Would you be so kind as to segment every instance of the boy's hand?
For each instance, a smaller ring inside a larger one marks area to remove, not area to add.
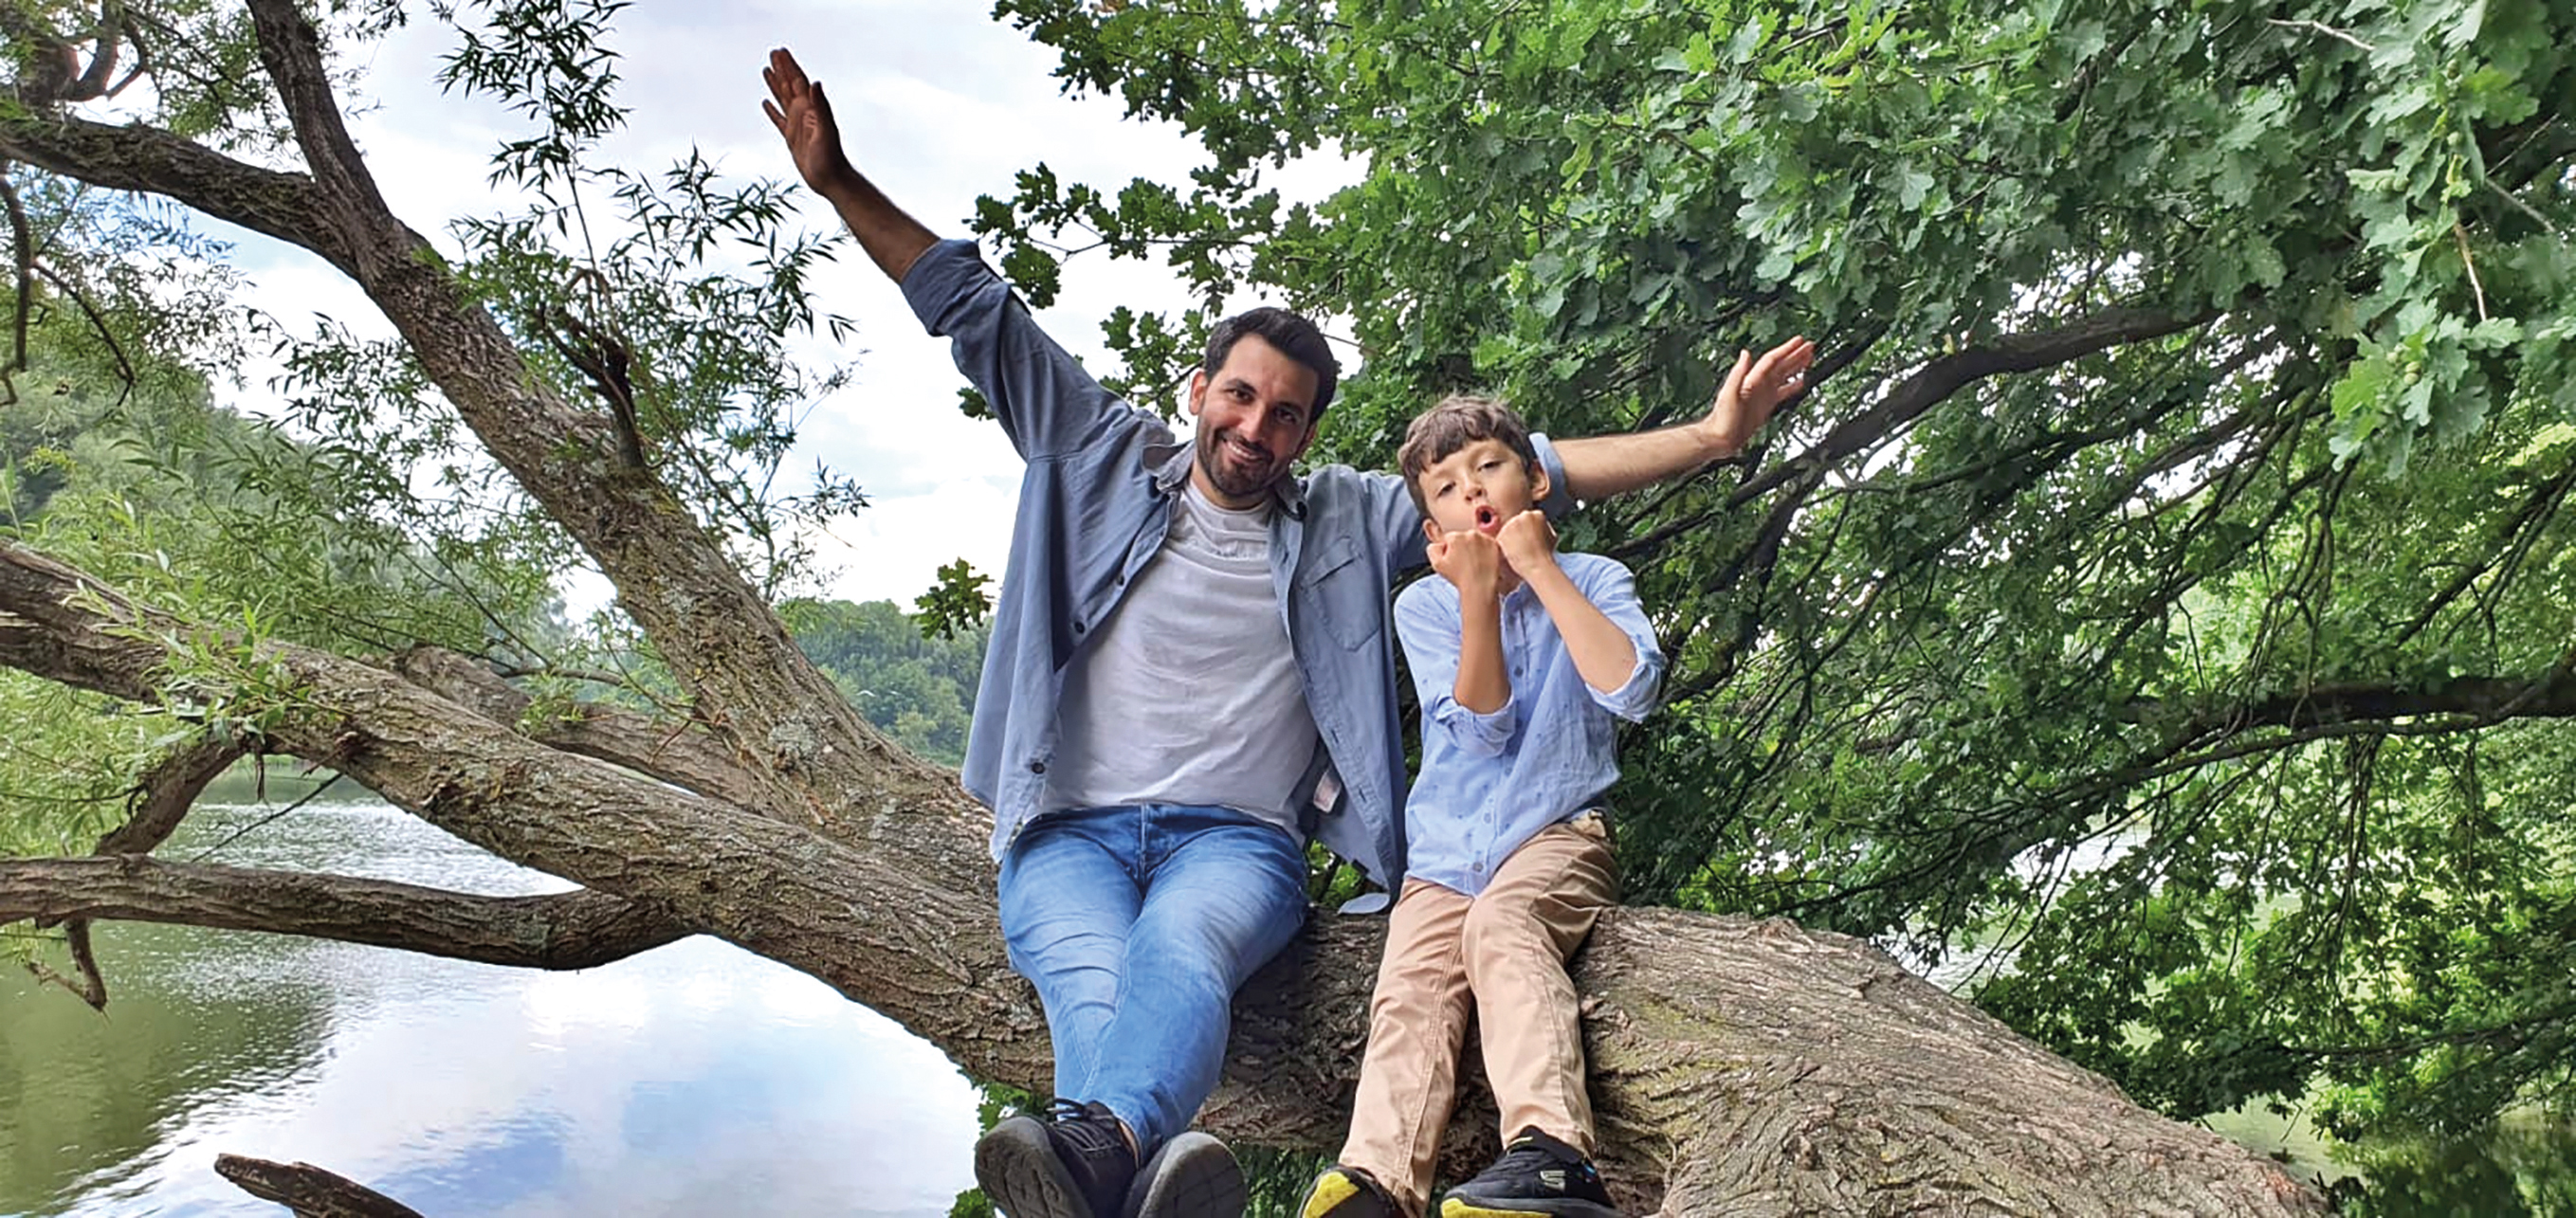
[[[1429,559],[1434,570],[1447,579],[1459,590],[1462,600],[1473,597],[1493,597],[1497,595],[1504,560],[1502,551],[1494,540],[1478,532],[1447,532],[1428,546]]]
[[[1709,412],[1699,424],[1723,457],[1740,454],[1752,435],[1769,419],[1776,409],[1800,396],[1806,389],[1806,375],[1814,360],[1815,346],[1801,336],[1778,345],[1756,361],[1749,352],[1739,352],[1739,359],[1728,375]]]
[[[843,148],[831,107],[819,82],[810,81],[793,56],[784,49],[774,49],[762,74],[772,96],[762,107],[788,146],[799,173],[810,188],[825,195],[859,177]]]
[[[1531,508],[1523,511],[1504,523],[1496,539],[1504,559],[1514,571],[1524,577],[1547,570],[1555,565],[1556,534],[1542,509]]]

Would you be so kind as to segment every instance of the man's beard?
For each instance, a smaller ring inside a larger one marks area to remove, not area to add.
[[[1249,467],[1238,467],[1228,458],[1237,451],[1219,433],[1203,433],[1198,437],[1197,458],[1201,470],[1219,493],[1230,499],[1243,500],[1255,498],[1268,492],[1279,480],[1283,465],[1274,455],[1266,452]]]

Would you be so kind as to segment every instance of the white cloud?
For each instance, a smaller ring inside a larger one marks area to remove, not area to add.
[[[892,600],[906,607],[932,584],[938,567],[963,557],[978,571],[997,578],[1004,568],[1018,485],[1014,475],[952,479],[925,493],[876,499],[867,511],[837,519],[810,538],[825,568],[833,573],[827,584],[832,595],[851,600]]]

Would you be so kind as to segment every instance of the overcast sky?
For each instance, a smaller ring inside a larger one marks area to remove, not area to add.
[[[1061,96],[1050,51],[988,16],[982,0],[641,0],[616,19],[628,130],[604,149],[603,160],[649,170],[666,166],[696,146],[731,178],[793,177],[793,167],[758,106],[766,91],[758,75],[770,47],[786,45],[831,92],[851,155],[889,195],[941,235],[965,235],[964,219],[978,194],[1009,195],[1015,171],[1045,161],[1066,179],[1118,185],[1137,175],[1179,182],[1195,159],[1177,129],[1125,121],[1115,100]],[[819,311],[851,315],[860,325],[847,350],[816,340],[815,358],[854,361],[855,382],[811,412],[788,470],[801,478],[818,459],[857,479],[874,506],[829,528],[830,591],[854,599],[910,600],[931,584],[936,566],[961,556],[997,579],[1003,566],[1020,465],[996,426],[957,413],[958,376],[944,341],[925,336],[896,291],[854,247],[812,282]],[[500,209],[485,176],[496,141],[527,130],[513,115],[441,94],[432,73],[453,35],[441,24],[422,19],[364,59],[366,97],[351,122],[391,207],[415,228],[442,241],[450,218]],[[1063,345],[1098,366],[1110,366],[1097,325],[1117,304],[1166,309],[1186,300],[1175,279],[1157,267],[1088,255],[1068,265],[1062,296],[1040,319]],[[284,319],[327,313],[382,334],[388,328],[352,284],[304,252],[249,237],[237,249],[255,285],[251,302]],[[257,368],[235,402],[255,409],[268,393]],[[808,224],[838,226],[826,206],[804,194]],[[1341,176],[1328,164],[1307,171],[1309,182]]]

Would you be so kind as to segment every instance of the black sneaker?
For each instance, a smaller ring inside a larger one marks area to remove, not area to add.
[[[1568,1145],[1531,1126],[1512,1139],[1496,1162],[1472,1179],[1447,1191],[1441,1209],[1441,1218],[1507,1218],[1514,1215],[1543,1214],[1571,1218],[1618,1218],[1594,1165]]]
[[[992,1206],[1012,1218],[1113,1218],[1119,1214],[1138,1164],[1116,1117],[1100,1102],[1082,1103],[1055,1099],[1046,1120],[1024,1113],[1001,1120],[975,1147],[975,1175]]]
[[[1364,1170],[1336,1164],[1321,1174],[1311,1186],[1299,1210],[1299,1218],[1403,1218],[1403,1211],[1393,1198]]]
[[[1167,1141],[1147,1158],[1128,1190],[1123,1218],[1242,1218],[1248,1196],[1245,1178],[1237,1161],[1223,1142],[1206,1133],[1187,1131]]]

